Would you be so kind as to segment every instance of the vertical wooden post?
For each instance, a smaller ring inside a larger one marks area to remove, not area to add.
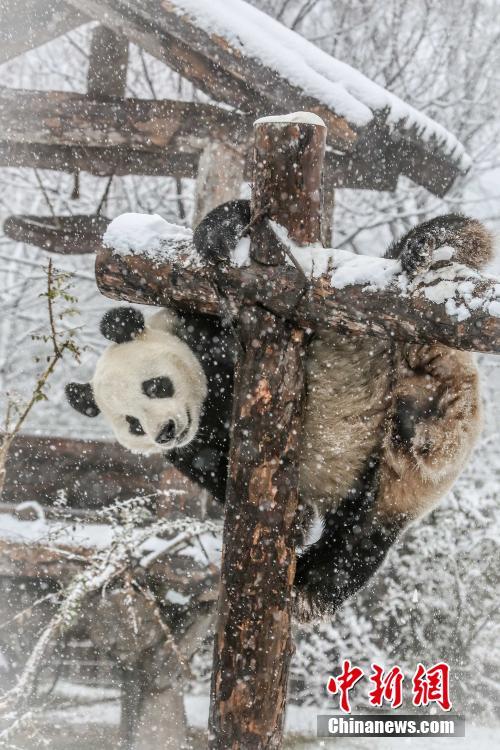
[[[97,99],[106,99],[125,96],[128,58],[128,39],[124,36],[118,35],[110,29],[104,26],[98,26],[93,32],[92,36],[87,77],[87,92],[90,97]]]
[[[205,147],[199,159],[195,196],[195,204],[192,224],[195,228],[206,214],[215,207],[229,200],[239,198],[240,188],[244,178],[245,155],[234,146],[217,141],[209,141]]]
[[[209,738],[209,747],[215,750],[273,750],[281,747],[289,663],[293,650],[291,636],[292,586],[295,572],[294,523],[298,498],[298,463],[304,389],[305,332],[260,308],[244,308],[239,319],[244,351],[239,361],[236,376],[229,478],[226,502],[222,569],[213,663]],[[320,240],[321,196],[321,173],[324,155],[326,128],[319,118],[302,114],[280,118],[266,118],[256,123],[252,207],[255,218],[265,210],[270,217],[288,229],[289,235],[297,243],[312,243]],[[275,255],[257,228],[252,239],[251,252],[262,262],[272,262]]]

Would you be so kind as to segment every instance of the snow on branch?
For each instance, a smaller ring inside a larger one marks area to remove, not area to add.
[[[441,267],[432,269],[413,280],[408,279],[397,260],[355,255],[349,252],[314,246],[301,247],[291,242],[282,228],[272,223],[278,242],[287,246],[286,266],[264,266],[250,260],[248,238],[243,239],[230,264],[218,276],[218,287],[235,308],[245,303],[258,303],[276,314],[283,315],[305,327],[334,329],[359,335],[391,336],[398,340],[415,341],[438,341],[458,349],[486,352],[500,352],[500,279],[447,260],[446,248],[440,248]],[[158,235],[151,231],[145,243],[143,239],[159,216],[125,220],[126,238],[119,232],[121,217],[113,221],[104,239],[109,248],[98,253],[96,261],[96,276],[101,291],[108,296],[132,302],[179,307],[211,315],[224,315],[227,308],[212,282],[212,270],[198,255],[185,229],[160,220]],[[141,239],[136,244],[132,238],[137,234]]]

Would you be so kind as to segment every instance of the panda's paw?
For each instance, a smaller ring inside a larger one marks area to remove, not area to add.
[[[432,418],[417,423],[411,446],[414,459],[423,477],[428,481],[437,482],[447,474],[454,465],[456,456],[456,442],[452,433],[445,429],[439,419]]]
[[[220,205],[207,214],[194,230],[193,241],[199,254],[210,262],[219,264],[228,262],[233,251],[249,225],[251,214],[249,200],[233,200]]]
[[[436,243],[434,237],[427,235],[418,236],[408,238],[403,248],[399,257],[403,271],[411,278],[423,273],[431,266]]]

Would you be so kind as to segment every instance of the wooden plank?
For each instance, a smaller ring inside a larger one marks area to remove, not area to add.
[[[158,175],[171,174],[182,177],[195,177],[200,156],[209,139],[219,140],[229,148],[239,149],[249,141],[252,124],[251,118],[229,112],[213,105],[166,100],[123,99],[102,101],[69,92],[45,92],[0,88],[0,166],[52,168],[70,172],[79,169],[100,175],[133,173]]]
[[[102,237],[110,221],[102,216],[90,215],[77,215],[53,217],[46,216],[21,215],[8,217],[3,224],[3,231],[6,236],[15,241],[34,245],[50,252],[61,254],[93,254],[103,247],[102,242]]]
[[[149,494],[158,489],[163,473],[168,467],[163,456],[148,457],[132,454],[116,443],[52,437],[21,435],[16,438],[8,457],[6,480],[2,496],[3,503],[20,503],[26,501],[36,501],[43,505],[52,505],[61,489],[65,492],[69,508],[78,508],[91,511],[110,504],[117,499],[124,500],[139,494]]]
[[[81,570],[90,554],[89,548],[68,548],[61,546],[54,548],[37,544],[26,544],[0,539],[0,576],[19,578],[30,578],[42,581],[44,579],[60,581],[66,583]]]
[[[2,87],[0,91],[0,129],[2,140],[17,143],[94,148],[126,147],[160,154],[168,148],[200,153],[209,138],[236,145],[249,142],[253,120],[212,105],[172,100],[148,100],[132,98],[102,101],[71,92],[18,90]]]
[[[100,148],[89,148],[82,146],[50,146],[37,144],[13,143],[6,141],[0,141],[0,167],[32,168],[56,170],[73,174],[76,171],[85,171],[96,176],[124,175],[167,176],[193,178],[197,175],[199,152],[183,153],[176,152],[172,149],[166,149],[162,152],[139,150],[121,146]]]
[[[37,47],[89,21],[88,17],[84,15],[81,8],[73,8],[60,0],[4,0],[0,1],[0,64],[29,50]]]

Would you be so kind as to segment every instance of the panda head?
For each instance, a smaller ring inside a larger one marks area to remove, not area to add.
[[[189,347],[175,332],[178,321],[170,311],[162,310],[151,317],[147,325],[141,312],[132,308],[123,307],[110,310],[103,317],[100,328],[102,334],[114,343],[105,350],[97,363],[94,375],[90,383],[71,383],[66,386],[66,395],[71,406],[83,415],[94,417],[102,413],[111,426],[118,441],[127,448],[138,453],[164,452],[185,446],[192,441],[198,431],[201,411],[207,392],[206,378],[200,363]]]

